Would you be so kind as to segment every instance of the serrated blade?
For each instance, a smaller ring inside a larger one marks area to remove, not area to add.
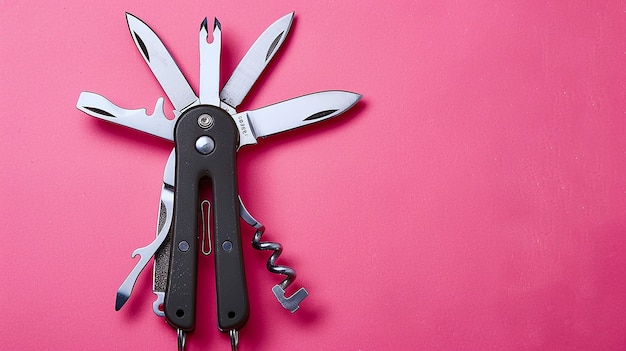
[[[284,101],[255,110],[243,112],[233,116],[240,129],[240,146],[254,144],[256,138],[263,137],[314,123],[334,117],[344,112],[353,106],[361,98],[360,94],[344,91],[325,91],[310,94]],[[242,130],[252,130],[253,137],[247,137]],[[249,128],[240,125],[245,121],[249,121]]]
[[[126,17],[130,33],[139,51],[163,89],[174,107],[178,112],[182,112],[184,109],[197,102],[198,98],[168,51],[162,42],[150,27],[141,20],[130,13],[126,13]]]
[[[242,101],[248,93],[262,72],[274,56],[284,41],[290,29],[294,16],[294,11],[282,17],[267,28],[259,37],[251,47],[238,65],[220,93],[220,99],[235,109]]]

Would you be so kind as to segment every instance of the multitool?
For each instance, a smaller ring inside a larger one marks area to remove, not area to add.
[[[214,253],[218,325],[219,330],[229,333],[233,351],[238,347],[238,332],[248,320],[249,308],[239,222],[240,218],[256,230],[252,243],[256,249],[274,251],[267,263],[268,270],[286,277],[271,289],[283,307],[294,313],[308,293],[303,287],[287,297],[285,291],[295,278],[295,270],[275,263],[283,248],[280,244],[260,241],[265,229],[245,208],[238,194],[236,165],[237,151],[243,146],[256,144],[259,138],[335,117],[355,105],[362,95],[344,91],[324,91],[298,97],[254,110],[238,112],[237,108],[287,37],[295,14],[287,14],[268,27],[250,48],[220,91],[221,23],[215,18],[210,32],[207,18],[201,23],[199,34],[200,67],[199,94],[195,93],[161,40],[149,26],[129,12],[126,17],[132,40],[174,107],[174,119],[168,119],[165,114],[163,97],[157,100],[153,114],[148,116],[145,109],[125,109],[114,104],[103,96],[89,92],[81,92],[76,108],[94,117],[138,130],[174,142],[174,147],[166,163],[161,194],[156,238],[152,243],[133,252],[132,257],[139,255],[140,259],[118,290],[115,309],[119,310],[129,298],[138,276],[154,256],[153,290],[157,297],[152,310],[177,330],[179,351],[185,348],[186,333],[195,330],[198,251],[207,254]],[[210,199],[199,201],[200,182],[210,181],[212,192]],[[202,217],[202,239],[198,238],[199,211]]]

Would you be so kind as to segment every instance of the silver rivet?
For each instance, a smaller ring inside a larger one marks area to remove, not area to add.
[[[197,140],[195,145],[198,152],[202,154],[206,155],[210,153],[214,150],[215,146],[215,142],[214,141],[211,137],[207,136],[202,136],[197,139]]]
[[[233,245],[231,241],[230,241],[227,240],[222,243],[222,247],[226,252],[230,252],[233,248]]]
[[[179,241],[178,247],[180,251],[185,252],[189,250],[189,243],[186,241],[181,241],[180,243]]]
[[[207,114],[201,114],[198,118],[198,125],[202,128],[206,129],[211,128],[214,124],[214,119],[211,115]]]

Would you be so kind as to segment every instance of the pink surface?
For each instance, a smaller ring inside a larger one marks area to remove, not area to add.
[[[626,122],[625,7],[622,1],[476,1],[469,3],[445,1],[400,1],[391,6],[379,1],[227,1],[178,3],[171,1],[108,1],[0,2],[0,97],[3,109],[1,134],[2,238],[0,245],[1,346],[6,350],[176,350],[175,332],[153,314],[150,272],[143,273],[128,304],[119,312],[114,311],[115,291],[134,265],[129,253],[153,239],[162,174],[170,143],[88,117],[74,107],[81,90],[99,92],[121,106],[151,110],[162,91],[138,53],[128,33],[123,12],[134,13],[156,29],[195,88],[198,83],[197,31],[204,16],[218,16],[223,26],[223,77],[227,77],[263,28],[294,9],[297,16],[289,39],[242,107],[253,108],[317,90],[341,89],[359,92],[365,97],[353,111],[331,122],[267,139],[239,153],[240,192],[251,212],[268,227],[267,238],[281,242],[286,247],[280,262],[291,264],[298,272],[297,286],[305,286],[311,294],[294,316],[281,308],[270,291],[280,278],[265,271],[266,255],[246,245],[245,255],[252,314],[241,334],[240,350],[626,350]],[[202,258],[198,328],[188,339],[188,350],[229,350],[227,336],[216,331],[212,260]],[[253,231],[244,227],[244,241],[250,241]]]

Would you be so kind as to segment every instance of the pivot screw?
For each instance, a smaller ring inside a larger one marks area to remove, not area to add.
[[[201,128],[206,129],[211,128],[214,124],[214,119],[211,115],[204,113],[206,114],[201,114],[198,118],[198,124]]]

